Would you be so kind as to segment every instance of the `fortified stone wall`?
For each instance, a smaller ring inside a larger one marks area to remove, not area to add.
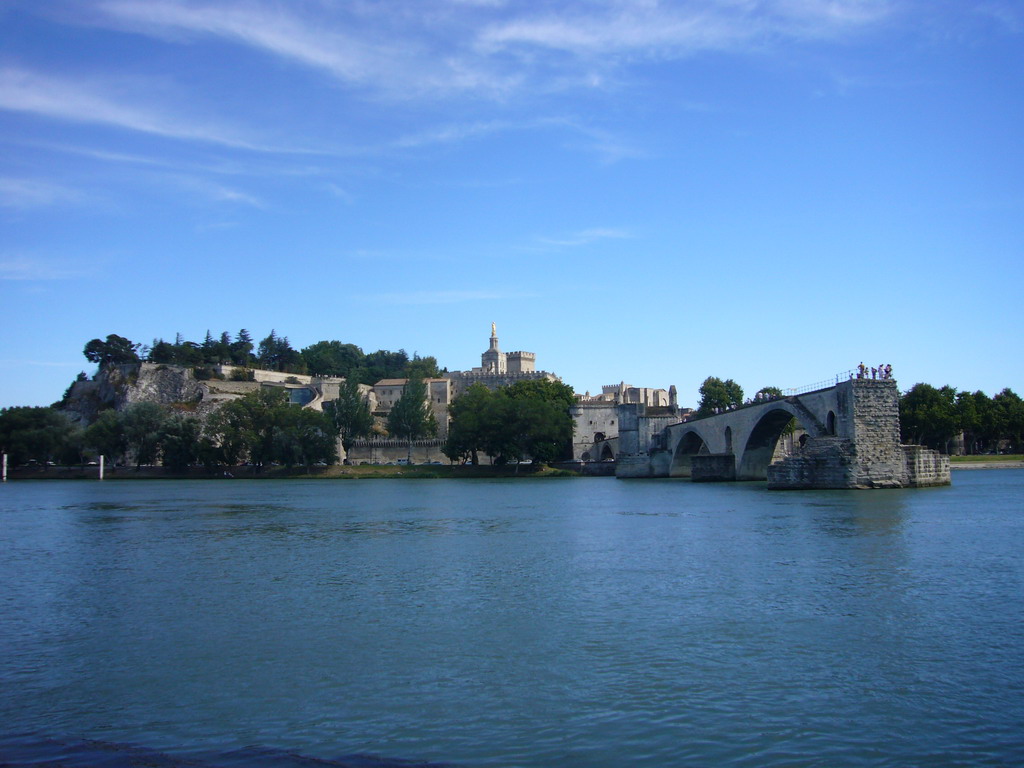
[[[346,458],[352,464],[396,464],[400,461],[404,463],[409,457],[409,445],[406,440],[376,439],[374,440],[356,440]],[[450,463],[442,451],[444,440],[413,440],[412,459],[414,464],[435,463]]]
[[[578,403],[570,407],[570,414],[574,420],[573,460],[591,460],[583,458],[584,454],[593,453],[592,449],[598,435],[603,435],[603,440],[618,435],[618,413],[616,404],[607,403]]]
[[[452,394],[453,398],[460,396],[471,386],[475,383],[480,383],[492,390],[513,384],[519,381],[540,380],[558,381],[557,377],[553,374],[545,371],[507,372],[500,374],[493,374],[481,371],[455,371],[448,375],[452,383],[453,390]]]
[[[908,487],[922,487],[948,485],[951,481],[949,457],[918,445],[906,445],[902,446],[905,455]]]

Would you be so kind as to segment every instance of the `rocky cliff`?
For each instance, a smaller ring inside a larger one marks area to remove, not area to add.
[[[75,420],[85,424],[91,423],[102,410],[112,409],[121,410],[134,403],[141,402],[153,402],[190,411],[205,411],[210,409],[203,405],[209,389],[206,383],[195,379],[191,368],[142,362],[141,364],[112,366],[103,369],[91,380],[74,382],[61,408]]]

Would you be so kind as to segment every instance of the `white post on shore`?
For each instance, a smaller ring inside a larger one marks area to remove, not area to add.
[[[100,454],[99,459],[99,474],[98,479],[102,481],[104,478],[104,456]]]
[[[3,453],[2,458],[2,482],[7,482],[8,457],[7,453]]]

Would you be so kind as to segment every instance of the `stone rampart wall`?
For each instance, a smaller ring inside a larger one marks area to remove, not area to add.
[[[936,451],[917,445],[905,445],[901,447],[904,453],[907,473],[907,486],[912,487],[922,487],[948,485],[951,483],[950,460],[948,456],[943,455]]]
[[[409,443],[403,440],[379,439],[377,440],[356,440],[347,456],[348,461],[353,464],[396,464],[400,461],[405,462],[409,456]],[[442,452],[444,440],[413,440],[412,449],[412,463],[419,464],[436,462],[448,464],[449,460]]]

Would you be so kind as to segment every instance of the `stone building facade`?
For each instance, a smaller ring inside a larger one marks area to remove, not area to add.
[[[672,384],[668,390],[633,386],[622,382],[617,385],[604,385],[600,395],[591,396],[589,392],[577,396],[577,402],[569,410],[574,422],[573,461],[600,461],[615,453],[607,443],[616,439],[619,433],[619,421],[618,406],[625,403],[642,405],[651,414],[661,412],[670,422],[681,420],[682,416],[678,408],[676,387]]]

